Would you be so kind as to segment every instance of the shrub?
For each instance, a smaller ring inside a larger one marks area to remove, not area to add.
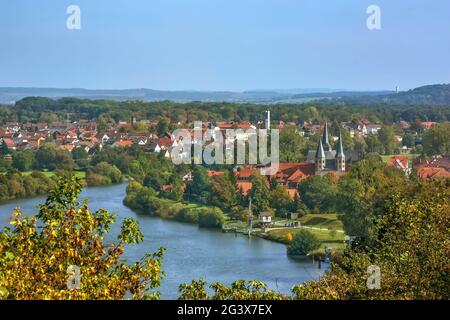
[[[310,232],[306,230],[300,230],[300,232],[296,234],[291,242],[287,248],[287,253],[290,255],[298,255],[305,256],[312,251],[319,248],[321,244],[319,240],[315,235]]]
[[[186,222],[194,223],[198,223],[199,219],[198,211],[195,210],[191,208],[185,208],[181,210],[180,210],[176,216],[175,219],[179,221]]]
[[[216,208],[201,208],[203,209],[199,209],[198,220],[198,222],[200,227],[212,228],[218,228],[222,226],[222,225],[225,221],[225,217],[223,213],[220,209]]]

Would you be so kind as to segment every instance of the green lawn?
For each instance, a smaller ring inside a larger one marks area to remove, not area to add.
[[[326,247],[338,249],[343,249],[346,245],[344,241],[345,233],[336,232],[334,233],[329,231],[309,229],[305,229],[317,236],[321,243],[321,248],[317,251],[323,253]],[[287,237],[288,233],[291,233],[294,237],[296,233],[300,232],[301,228],[286,228],[284,229],[274,230],[267,232],[267,239],[283,243],[288,244]]]
[[[308,214],[298,219],[305,228],[304,228],[318,237],[322,244],[321,248],[317,251],[322,254],[326,247],[341,249],[345,248],[343,227],[342,223],[338,218],[338,214]],[[266,237],[270,240],[283,243],[288,244],[287,236],[290,232],[293,236],[301,230],[300,228],[285,228],[267,232]],[[314,228],[319,228],[322,230],[312,229]]]
[[[343,230],[343,226],[341,221],[338,218],[337,214],[308,214],[298,219],[301,223],[302,225],[307,226],[312,226],[320,228],[332,229],[339,230]]]

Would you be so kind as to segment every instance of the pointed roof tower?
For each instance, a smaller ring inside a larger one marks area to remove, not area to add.
[[[340,129],[339,131],[339,139],[337,147],[336,156],[336,158],[345,158],[345,156],[343,148],[342,137]]]
[[[318,149],[317,147],[316,155],[316,159],[321,158],[319,159],[325,158],[325,154],[322,142],[322,140],[319,140]]]
[[[329,138],[328,129],[327,120],[325,123],[322,139],[322,142],[321,140],[324,149],[326,149],[326,151],[331,151],[331,146],[329,142]]]

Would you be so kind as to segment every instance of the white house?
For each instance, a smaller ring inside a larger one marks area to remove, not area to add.
[[[261,212],[258,217],[259,223],[260,225],[265,227],[272,223],[272,214],[269,212]]]

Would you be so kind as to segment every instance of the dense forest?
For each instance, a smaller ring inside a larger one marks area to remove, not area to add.
[[[363,103],[368,104],[387,104],[410,105],[449,105],[450,99],[450,84],[443,84],[441,85],[430,85],[417,88],[403,92],[380,95],[365,95],[340,97],[338,100],[351,104],[359,104]]]
[[[168,118],[171,122],[178,123],[191,122],[197,120],[228,121],[226,120],[258,122],[264,120],[264,110],[272,110],[272,121],[280,121],[301,123],[305,121],[313,122],[325,119],[332,119],[336,121],[349,121],[361,119],[366,119],[374,123],[391,124],[402,120],[407,122],[420,121],[450,121],[450,104],[439,106],[432,106],[425,104],[411,105],[404,105],[391,103],[365,104],[352,104],[331,100],[295,104],[285,103],[267,105],[244,103],[202,102],[177,103],[172,101],[146,102],[138,100],[126,101],[92,100],[69,98],[64,98],[56,100],[40,97],[28,97],[16,102],[14,106],[0,105],[0,124],[11,121],[25,122],[30,121],[37,121],[78,120],[82,118],[88,120],[94,119],[123,120],[129,120],[132,115],[136,116],[137,120]]]

